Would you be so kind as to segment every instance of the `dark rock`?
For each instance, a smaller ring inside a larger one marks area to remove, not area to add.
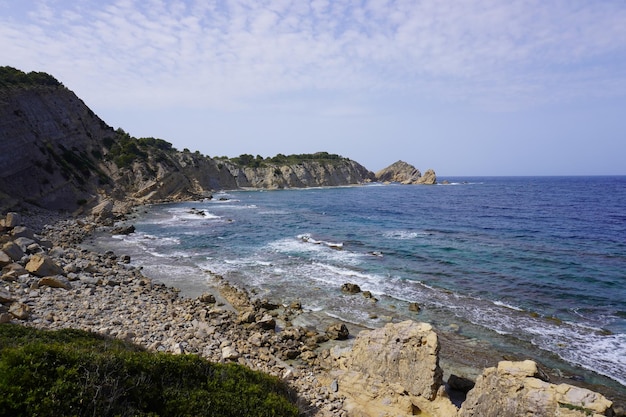
[[[412,303],[409,303],[409,311],[415,312],[419,312],[421,309],[421,308],[418,303],[414,302],[410,302]]]
[[[448,386],[453,390],[459,391],[465,393],[469,392],[475,385],[475,382],[467,378],[457,376],[452,373],[448,379]]]
[[[350,283],[344,283],[341,287],[341,291],[345,293],[352,294],[356,294],[361,292],[361,288],[356,284]]]
[[[135,227],[134,225],[131,225],[127,226],[121,226],[114,228],[111,230],[111,234],[116,235],[127,235],[135,232]]]

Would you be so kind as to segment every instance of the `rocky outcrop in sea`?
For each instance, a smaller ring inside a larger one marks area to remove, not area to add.
[[[377,181],[386,183],[393,182],[404,184],[422,184],[431,185],[437,183],[435,171],[429,168],[423,175],[417,168],[403,161],[398,161],[374,174]]]

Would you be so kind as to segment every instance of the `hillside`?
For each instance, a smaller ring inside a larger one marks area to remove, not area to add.
[[[245,155],[230,159],[213,159],[197,152],[177,151],[169,142],[155,138],[134,138],[121,129],[115,130],[91,111],[84,102],[51,75],[36,72],[26,73],[10,67],[0,67],[0,192],[0,212],[24,202],[51,209],[74,212],[78,209],[92,207],[105,200],[144,203],[176,199],[207,197],[215,190],[245,187],[272,188],[349,185],[374,180],[373,174],[361,165],[349,159],[323,152],[307,155],[278,156],[267,159]]]

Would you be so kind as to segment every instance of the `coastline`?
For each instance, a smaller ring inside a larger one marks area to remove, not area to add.
[[[93,331],[132,342],[151,350],[175,353],[194,353],[216,362],[234,361],[289,381],[300,397],[300,408],[309,416],[349,415],[342,405],[345,398],[332,389],[333,379],[323,361],[333,344],[345,349],[354,339],[355,329],[349,341],[325,341],[324,329],[299,328],[291,323],[299,314],[297,306],[273,306],[271,300],[257,300],[244,289],[236,288],[218,278],[207,294],[196,298],[183,297],[178,290],[155,282],[142,274],[140,269],[130,265],[121,253],[110,252],[100,253],[84,249],[81,243],[104,224],[95,220],[53,219],[40,214],[27,222],[37,228],[46,223],[41,241],[50,247],[45,250],[64,269],[66,280],[61,280],[65,287],[58,288],[42,284],[38,278],[21,274],[13,281],[6,281],[10,296],[31,310],[25,320],[12,320],[17,323],[48,329],[72,327]],[[487,367],[496,366],[500,360],[521,360],[526,358],[511,358],[501,352],[454,334],[438,332],[441,347],[440,361],[447,378],[452,373],[474,380]],[[593,385],[572,379],[573,375],[550,375],[551,382],[572,384],[600,392],[620,406],[626,403],[626,397],[609,387]],[[299,359],[291,359],[298,352]],[[263,325],[274,320],[274,325]]]

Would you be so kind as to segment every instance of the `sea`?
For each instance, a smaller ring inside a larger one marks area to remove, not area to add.
[[[181,290],[183,295],[196,296],[207,290],[216,274],[255,293],[259,297],[285,304],[299,300],[304,310],[301,320],[312,326],[338,319],[361,328],[378,328],[389,322],[410,319],[428,322],[440,331],[488,342],[496,349],[534,358],[555,367],[567,364],[586,379],[603,378],[598,383],[613,383],[621,389],[626,385],[626,176],[577,177],[475,177],[439,178],[439,185],[425,186],[374,183],[360,186],[262,191],[257,190],[217,192],[211,200],[143,206],[130,221],[137,231],[127,236],[98,236],[98,245],[132,257],[132,264],[143,267],[144,274]],[[343,283],[354,283],[376,299],[341,292]],[[418,303],[420,312],[410,311],[409,303]]]

